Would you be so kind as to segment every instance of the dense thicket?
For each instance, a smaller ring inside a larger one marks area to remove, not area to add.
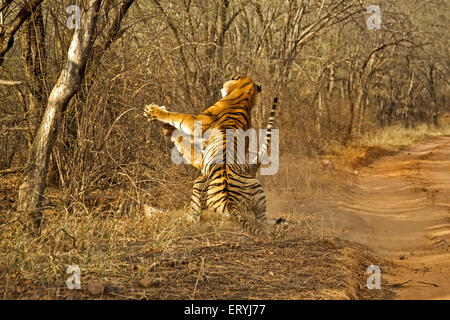
[[[235,73],[247,74],[263,86],[262,99],[255,112],[254,127],[264,126],[266,114],[274,95],[280,98],[276,127],[280,128],[282,151],[309,155],[325,152],[330,143],[344,144],[366,131],[395,124],[413,127],[420,123],[439,126],[439,116],[448,110],[449,35],[448,28],[449,1],[389,0],[379,2],[348,0],[255,0],[249,1],[229,0],[129,1],[101,1],[100,13],[95,29],[95,41],[86,66],[82,86],[64,110],[57,126],[57,137],[51,153],[48,185],[64,190],[74,199],[82,199],[97,189],[124,188],[133,190],[133,201],[139,202],[144,198],[155,203],[168,200],[184,204],[188,193],[180,198],[177,188],[195,174],[193,169],[170,164],[170,144],[161,137],[159,125],[146,123],[142,115],[142,105],[152,102],[168,106],[169,110],[197,113],[217,100],[222,83]],[[22,168],[26,162],[51,92],[63,68],[74,30],[67,28],[68,5],[87,6],[86,1],[63,0],[23,1],[2,0],[0,23],[0,170]],[[366,13],[369,5],[379,5],[381,17],[380,29],[368,29],[367,22],[374,13]]]

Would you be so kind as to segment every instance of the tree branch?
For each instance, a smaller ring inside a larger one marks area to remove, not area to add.
[[[24,4],[12,22],[0,35],[0,67],[3,63],[5,55],[14,44],[14,34],[18,31],[25,21],[27,21],[30,17],[35,8],[41,4],[44,0],[34,0],[29,3]]]
[[[24,82],[21,81],[18,81],[4,80],[0,79],[0,85],[9,86],[13,86],[20,85]]]

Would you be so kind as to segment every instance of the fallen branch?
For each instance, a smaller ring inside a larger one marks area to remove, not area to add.
[[[421,281],[418,281],[418,283],[429,285],[436,287],[440,287],[438,285],[434,283],[430,283]]]
[[[0,176],[4,176],[3,175],[16,173],[22,171],[23,168],[21,167],[17,168],[12,168],[8,169],[0,170]]]
[[[204,257],[201,257],[201,263],[200,270],[199,270],[195,285],[193,292],[192,299],[190,299],[194,301],[197,288],[198,283],[201,276],[204,277],[205,277],[204,272]]]
[[[59,232],[62,232],[68,236],[68,237],[72,239],[72,245],[73,245],[72,249],[76,247],[76,238],[68,233],[63,227],[62,229],[61,229],[55,233],[55,237]]]
[[[399,287],[404,285],[412,281],[412,279],[408,280],[404,282],[391,284],[384,284],[384,286]]]
[[[14,86],[19,85],[23,83],[22,81],[18,81],[4,80],[0,79],[0,85],[9,86]]]

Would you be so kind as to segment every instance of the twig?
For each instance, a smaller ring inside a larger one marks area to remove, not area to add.
[[[69,237],[72,239],[73,243],[73,248],[75,248],[76,242],[76,238],[68,233],[63,227],[62,229],[60,229],[57,233],[56,231],[55,236],[60,232],[62,231],[63,232]]]
[[[21,167],[19,168],[13,168],[2,170],[0,170],[0,176],[6,175],[7,174],[11,174],[19,172],[21,172],[23,168]]]
[[[104,137],[104,142],[105,144],[108,139],[110,134],[116,122],[124,115],[130,111],[137,110],[139,111],[141,109],[134,107],[129,109],[128,109],[122,113],[115,119],[110,128],[105,138]]]
[[[192,298],[193,301],[195,298],[196,291],[197,287],[200,277],[203,273],[204,261],[204,257],[201,257],[202,261],[198,275],[198,277],[197,277],[193,293]]]
[[[151,271],[163,262],[164,261],[156,261],[152,263],[148,269],[150,270],[148,271]]]
[[[412,281],[412,279],[408,280],[404,282],[391,284],[384,284],[384,286],[386,286],[399,287],[404,285]]]
[[[440,287],[438,285],[434,283],[430,283],[421,281],[418,281],[418,283],[429,285],[436,287]]]
[[[0,85],[9,86],[14,86],[22,84],[22,81],[16,81],[4,80],[0,79]]]
[[[172,258],[168,259],[165,259],[153,262],[148,269],[150,271],[152,271],[157,267],[164,264],[169,263],[174,266],[179,265],[181,265],[189,263],[194,261],[197,259],[177,259]]]

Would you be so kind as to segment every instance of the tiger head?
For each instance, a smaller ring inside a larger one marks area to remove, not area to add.
[[[231,77],[231,79],[225,82],[222,89],[220,90],[223,98],[231,94],[236,93],[236,95],[240,95],[242,92],[242,90],[246,90],[252,97],[253,102],[252,106],[256,104],[258,94],[261,92],[261,86],[254,83],[249,77],[236,75]]]
[[[223,85],[222,89],[220,89],[220,93],[222,94],[222,98],[223,98],[236,88],[241,89],[250,85],[252,88],[253,86],[253,92],[255,88],[256,89],[256,93],[254,94],[257,94],[261,92],[261,86],[256,84],[248,77],[236,75],[233,75],[230,80],[226,81]]]

